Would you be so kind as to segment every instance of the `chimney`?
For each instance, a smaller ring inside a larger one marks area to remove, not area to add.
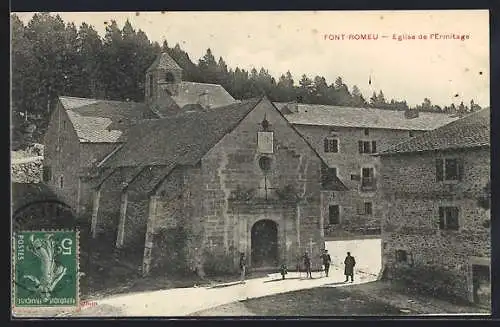
[[[406,119],[411,119],[419,117],[419,111],[416,109],[407,109],[404,111],[404,115]]]

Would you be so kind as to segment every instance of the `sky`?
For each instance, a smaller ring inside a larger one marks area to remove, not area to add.
[[[78,26],[83,22],[90,24],[103,36],[105,31],[105,22],[115,20],[121,28],[128,18],[134,28],[143,30],[151,41],[166,42],[172,47],[177,43],[188,53],[192,61],[197,63],[209,47],[217,60],[221,55],[231,69],[237,67],[247,69],[264,67],[278,80],[279,76],[289,70],[297,83],[303,73],[312,78],[317,75],[325,77],[328,83],[333,83],[337,77],[341,76],[350,89],[356,84],[367,99],[375,91],[383,90],[386,99],[405,100],[411,105],[421,104],[426,96],[435,104],[443,106],[463,101],[468,105],[472,99],[481,106],[489,106],[489,74],[489,14],[487,10],[443,10],[439,11],[340,11],[210,12],[70,12],[58,13],[65,22],[73,22]],[[33,13],[15,13],[27,24]],[[443,37],[452,34],[459,39]]]

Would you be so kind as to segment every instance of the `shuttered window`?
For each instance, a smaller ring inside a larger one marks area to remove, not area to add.
[[[340,222],[340,212],[339,205],[330,205],[329,208],[329,224],[339,224]]]
[[[329,138],[325,138],[324,141],[324,152],[327,153],[338,153],[338,141],[337,139]]]
[[[453,181],[455,180],[460,181],[463,179],[464,171],[464,167],[463,160],[455,158],[448,158],[444,159],[436,159],[436,181]]]
[[[439,207],[439,229],[444,230],[458,230],[459,228],[459,209],[456,207]]]

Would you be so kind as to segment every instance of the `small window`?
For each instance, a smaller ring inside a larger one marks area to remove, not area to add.
[[[66,130],[66,120],[63,120],[62,124],[63,122],[63,130]]]
[[[375,153],[376,151],[376,141],[360,141],[358,142],[359,146],[359,153]]]
[[[327,153],[338,153],[338,140],[333,138],[325,138],[324,141],[324,152]]]
[[[369,129],[365,128],[367,129],[364,129],[364,134],[365,136],[369,136]]]
[[[459,228],[459,209],[456,207],[440,207],[439,210],[439,229],[444,230],[458,230]]]
[[[150,76],[149,74],[149,96],[153,96],[154,80],[152,73]]]
[[[406,251],[402,250],[396,250],[396,262],[401,263],[406,263],[408,260],[408,256]]]
[[[364,205],[364,214],[367,215],[372,215],[373,211],[373,207],[371,202],[365,202]]]
[[[267,171],[270,170],[271,166],[271,158],[263,156],[259,160],[259,166],[263,171]]]
[[[48,182],[51,181],[52,177],[51,171],[51,167],[49,166],[44,166],[43,169],[43,180],[44,182]]]
[[[329,224],[333,224],[332,225],[341,223],[340,222],[340,210],[339,205],[330,205],[329,208]]]
[[[409,133],[409,137],[413,137],[414,135],[414,131],[411,131],[410,129]]]
[[[64,177],[62,176],[60,176],[59,181],[59,187],[62,188],[64,187]]]
[[[436,159],[436,177],[437,181],[444,181],[442,180],[449,181],[462,180],[463,172],[463,163],[461,160],[454,158],[450,158],[446,159]]]

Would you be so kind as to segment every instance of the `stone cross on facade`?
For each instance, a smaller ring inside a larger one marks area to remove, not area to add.
[[[267,180],[267,176],[264,176],[264,187],[259,187],[259,189],[263,189],[265,192],[265,199],[267,202],[268,198],[268,190],[278,189],[273,187],[268,186]]]

